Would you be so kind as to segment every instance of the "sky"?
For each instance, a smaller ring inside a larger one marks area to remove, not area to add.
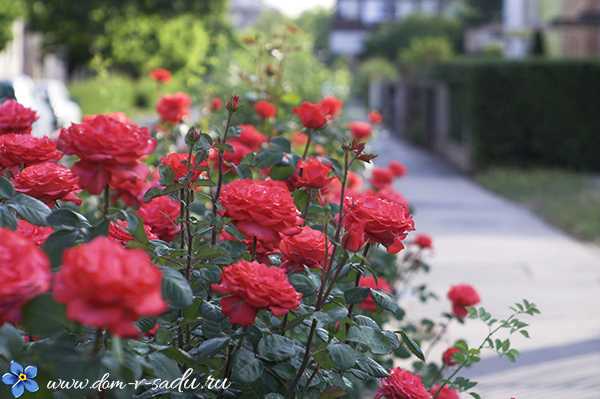
[[[329,8],[333,6],[335,0],[264,0],[264,3],[272,7],[276,8],[280,10],[286,14],[292,16],[296,16],[305,10],[320,6]]]

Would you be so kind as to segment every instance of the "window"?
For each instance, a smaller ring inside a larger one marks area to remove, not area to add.
[[[367,0],[364,2],[363,17],[363,22],[370,24],[382,22],[385,18],[385,2],[382,0]]]
[[[355,20],[359,19],[359,0],[339,0],[338,4],[338,8],[339,14],[341,18],[351,20]]]
[[[415,9],[414,4],[412,0],[401,0],[397,2],[396,7],[396,16],[400,19],[405,17],[409,15],[415,11]]]

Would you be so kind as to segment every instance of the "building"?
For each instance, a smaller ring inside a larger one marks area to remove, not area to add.
[[[596,0],[572,0],[563,2],[560,16],[553,21],[553,26],[560,34],[560,44],[561,54],[566,57],[576,58],[589,57],[596,57],[600,56],[600,2]]]
[[[453,2],[452,0],[336,0],[335,14],[330,37],[330,50],[335,54],[350,56],[356,56],[362,51],[365,39],[368,33],[373,30],[382,23],[400,20],[412,14],[419,13],[430,15],[440,15],[446,13]]]
[[[265,10],[265,6],[261,0],[230,0],[230,14],[232,25],[238,29],[243,29],[253,25],[258,19],[261,13]]]

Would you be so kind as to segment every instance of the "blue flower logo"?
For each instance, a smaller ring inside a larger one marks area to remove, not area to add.
[[[2,376],[2,382],[7,385],[11,385],[11,392],[15,399],[22,396],[25,391],[32,392],[37,392],[39,389],[39,385],[33,380],[37,375],[37,367],[33,366],[28,366],[24,368],[22,365],[14,361],[11,361],[9,369],[10,371],[6,373]]]

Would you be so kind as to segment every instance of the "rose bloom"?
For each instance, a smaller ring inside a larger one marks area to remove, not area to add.
[[[447,366],[453,366],[457,364],[457,363],[453,358],[455,354],[460,352],[460,349],[459,349],[455,347],[450,347],[444,352],[442,356],[443,364]]]
[[[372,169],[370,183],[375,189],[380,190],[390,186],[393,182],[394,177],[392,173],[386,168],[382,168],[376,167]]]
[[[172,76],[171,72],[167,69],[163,68],[156,68],[151,71],[149,75],[154,80],[160,83],[166,83],[170,81],[172,77]]]
[[[413,242],[415,245],[422,249],[431,249],[432,247],[432,239],[429,235],[425,234],[419,234],[414,238]]]
[[[382,379],[375,394],[375,399],[379,399],[383,398],[388,399],[431,399],[431,396],[426,389],[422,382],[420,377],[398,367],[393,369],[388,377]]]
[[[344,104],[344,102],[333,96],[326,96],[321,100],[319,104],[324,112],[328,119],[332,119],[336,117],[341,113]]]
[[[223,186],[220,200],[223,207],[223,215],[230,218],[239,230],[249,238],[255,237],[260,241],[279,243],[279,234],[294,234],[299,232],[302,221],[296,208],[292,197],[284,182],[269,180],[260,181],[248,179],[238,179]]]
[[[31,132],[33,123],[39,118],[36,112],[31,109],[25,107],[16,101],[11,99],[10,99],[0,103],[0,135],[9,133],[20,134],[30,134]]]
[[[160,163],[171,168],[177,180],[181,179],[188,175],[188,169],[192,169],[191,181],[193,182],[198,179],[198,178],[202,172],[201,167],[202,163],[196,166],[195,157],[192,153],[191,160],[188,165],[189,154],[185,153],[170,153],[160,159]],[[206,166],[206,163],[203,164]]]
[[[3,284],[0,284],[0,326],[6,322],[17,323],[20,319],[22,306],[37,296],[49,290],[51,281],[50,263],[45,254],[29,239],[16,232],[0,227],[0,280]]]
[[[216,97],[211,100],[210,109],[212,112],[216,112],[222,109],[223,103],[221,99],[217,97]]]
[[[226,109],[230,112],[235,112],[238,110],[239,106],[240,99],[238,95],[233,95],[226,103]]]
[[[62,153],[56,149],[56,143],[45,137],[39,138],[24,134],[8,134],[0,136],[0,166],[10,168],[20,166],[26,166],[47,161],[59,161],[62,157]]]
[[[389,283],[384,279],[380,277],[376,280],[373,275],[368,275],[360,278],[359,283],[359,287],[371,288],[389,294],[393,293],[393,290]],[[374,299],[370,293],[365,299],[359,306],[363,309],[370,312],[375,312],[377,309],[377,305]]]
[[[370,113],[369,111],[368,117],[369,121],[373,124],[378,124],[382,122],[383,118],[381,114],[379,112],[375,111],[371,111]]]
[[[460,399],[459,393],[455,390],[447,386],[444,386],[440,392],[436,399]],[[432,396],[436,394],[441,386],[438,383],[431,388],[429,392],[430,392]]]
[[[45,203],[49,206],[53,206],[57,200],[72,202],[78,205],[81,204],[81,199],[76,196],[80,190],[77,176],[69,169],[61,165],[51,162],[45,162],[26,167],[13,180],[15,190],[38,199]]]
[[[248,124],[243,124],[239,126],[240,130],[239,136],[231,138],[228,142],[238,142],[244,145],[253,151],[258,151],[262,146],[262,145],[268,141],[267,137],[252,125]]]
[[[154,150],[156,142],[151,136],[149,130],[133,124],[122,122],[109,116],[99,115],[79,124],[73,124],[69,127],[61,130],[58,140],[58,148],[67,154],[78,156],[81,160],[74,165],[73,169],[80,179],[81,186],[92,194],[97,195],[105,188],[109,181],[111,172],[116,169],[129,169],[137,164],[138,160]]]
[[[448,299],[452,302],[452,309],[455,316],[460,319],[465,318],[468,314],[467,308],[476,305],[480,302],[480,297],[476,290],[471,285],[465,284],[460,284],[451,287],[447,294]]]
[[[388,168],[390,172],[391,172],[394,177],[401,177],[406,175],[407,170],[406,166],[399,162],[400,161],[393,160],[389,162]]]
[[[300,233],[288,236],[283,236],[279,245],[279,249],[282,255],[282,262],[281,267],[293,272],[300,272],[304,270],[303,265],[312,268],[319,268],[328,267],[324,263],[326,260],[326,253],[325,248],[326,242],[326,238],[323,232],[304,226]],[[327,242],[328,246],[327,254],[331,254],[333,248],[331,242]]]
[[[176,222],[180,215],[180,203],[169,196],[161,196],[153,199],[149,202],[142,205],[137,213],[142,219],[161,240],[168,241],[172,241],[180,230],[180,225]]]
[[[361,187],[363,182],[361,177],[356,173],[351,171],[348,171],[347,182],[347,189],[353,191],[359,190]]]
[[[277,111],[277,107],[273,104],[269,102],[264,100],[260,100],[255,103],[255,111],[260,118],[265,119],[275,118]]]
[[[378,191],[368,191],[366,192],[386,200],[392,202],[400,204],[408,208],[409,206],[408,201],[399,193],[393,190],[391,186],[390,186]]]
[[[383,244],[391,254],[397,253],[405,247],[402,242],[406,237],[407,233],[414,230],[414,222],[407,207],[402,204],[393,202],[376,196],[370,193],[361,193],[346,199],[347,204],[343,222],[346,232],[344,239],[345,248],[356,253],[367,242]]]
[[[308,141],[308,136],[304,133],[300,131],[296,131],[298,132],[293,132],[291,136],[291,141],[292,145],[297,146],[305,146]]]
[[[241,260],[236,263],[224,268],[220,283],[211,285],[212,290],[224,296],[220,301],[223,312],[229,319],[231,323],[244,326],[248,326],[254,323],[257,311],[261,309],[268,309],[277,317],[283,316],[290,311],[298,308],[302,297],[289,282],[285,272],[282,268],[270,267],[260,263]]]
[[[303,126],[310,129],[320,129],[326,124],[327,120],[327,116],[319,104],[312,103],[304,101],[300,106],[294,108],[293,111],[299,118]]]
[[[332,178],[328,176],[333,168],[329,164],[321,161],[317,158],[309,158],[306,160],[299,160],[296,167],[292,180],[295,187],[303,187],[315,189],[320,189],[326,186]]]
[[[108,236],[109,238],[118,242],[125,245],[130,241],[134,240],[134,238],[128,231],[128,222],[124,220],[117,220],[109,223]],[[154,240],[158,238],[152,231],[150,227],[145,224],[143,227],[147,237],[150,240]]]
[[[372,127],[369,123],[360,121],[354,121],[349,124],[348,127],[350,130],[352,135],[355,139],[362,140],[368,139],[372,133]]]
[[[17,227],[16,231],[22,236],[27,238],[31,241],[38,246],[42,245],[46,240],[54,231],[52,227],[44,226],[38,226],[30,223],[25,220],[19,219],[17,223]]]
[[[162,300],[161,290],[162,272],[152,263],[148,254],[138,249],[126,249],[118,243],[106,237],[97,237],[93,241],[65,250],[63,256],[62,264],[54,279],[54,297],[57,301],[66,305],[68,318],[79,322],[87,326],[107,329],[114,335],[125,337],[138,337],[141,333],[135,323],[141,317],[157,316],[167,310],[167,304]]]
[[[132,167],[127,169],[115,169],[110,175],[109,185],[112,191],[114,201],[121,199],[126,205],[134,207],[140,206],[143,201],[144,194],[153,186],[152,182],[148,180],[152,176],[148,166],[142,163],[139,163]]]
[[[227,140],[227,144],[231,145],[233,151],[225,150],[223,154],[224,165],[223,166],[223,171],[226,173],[232,169],[230,165],[239,165],[244,157],[252,152],[252,149],[247,146],[240,141],[236,138]],[[209,160],[214,168],[218,168],[218,151],[212,148],[209,154]]]
[[[175,124],[180,123],[183,119],[189,115],[189,109],[192,102],[190,98],[186,93],[178,92],[171,95],[166,95],[160,98],[157,104],[156,109],[161,118],[161,120]]]

